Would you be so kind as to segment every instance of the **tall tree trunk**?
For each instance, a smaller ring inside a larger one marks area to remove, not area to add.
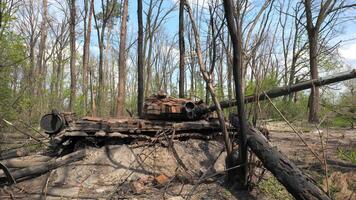
[[[116,116],[123,116],[124,112],[125,95],[125,89],[126,83],[125,85],[126,79],[126,35],[127,31],[126,27],[127,27],[128,6],[128,0],[124,0],[124,2],[121,21],[120,40],[119,64],[119,79],[118,88],[117,107],[117,111]]]
[[[145,87],[145,95],[148,96],[151,94],[152,90],[151,85],[152,87],[152,64],[153,66],[152,61],[153,43],[154,43],[153,38],[153,32],[150,32],[151,36],[149,38],[149,44],[148,48],[147,61],[146,60],[145,64],[147,68]]]
[[[90,0],[90,7],[89,11],[87,27],[84,28],[86,28],[84,39],[83,58],[83,93],[85,112],[89,111],[88,110],[88,72],[89,56],[90,46],[91,30],[92,18],[94,7],[94,0]]]
[[[70,11],[70,24],[69,22],[70,28],[70,71],[71,79],[70,88],[70,92],[69,111],[73,111],[75,103],[76,93],[76,43],[76,35],[75,31],[76,19],[76,8],[75,1],[77,0],[71,0]]]
[[[244,106],[244,97],[242,85],[243,72],[242,70],[243,66],[242,43],[242,36],[240,22],[240,12],[239,3],[237,3],[237,21],[236,23],[234,14],[235,10],[235,6],[231,0],[224,0],[225,17],[227,21],[228,28],[230,35],[232,43],[233,51],[233,76],[235,84],[235,91],[236,99],[238,100],[237,105],[239,124],[239,163],[236,164],[242,164],[243,166],[237,169],[237,182],[243,187],[247,187],[247,172],[248,168],[247,161],[247,138],[246,134],[247,128],[247,121]]]
[[[318,64],[317,60],[318,50],[318,32],[314,29],[310,31],[308,31],[309,45],[309,49],[310,67],[311,79],[318,79]],[[318,123],[319,121],[318,113],[319,109],[319,97],[320,99],[319,88],[316,86],[311,88],[311,92],[309,98],[309,114],[308,121],[312,123]]]
[[[138,21],[138,48],[137,57],[138,75],[137,73],[138,79],[138,86],[137,91],[138,97],[137,104],[138,116],[142,116],[143,105],[144,101],[144,88],[143,69],[144,65],[143,61],[144,57],[143,52],[143,29],[142,4],[142,0],[137,0],[137,5],[138,5],[137,9]]]
[[[314,26],[314,20],[312,12],[312,4],[311,0],[304,0],[305,11],[306,21],[306,29],[308,34],[309,50],[309,60],[311,79],[318,79],[318,63],[317,59],[318,51],[318,43],[319,31],[321,24],[325,18],[325,13],[331,1],[329,0],[320,5],[320,11],[317,17],[317,19]],[[319,122],[318,114],[319,102],[319,87],[312,87],[310,92],[308,107],[309,105],[309,111],[308,122],[315,123]]]
[[[42,20],[40,30],[40,39],[38,55],[37,59],[38,73],[37,86],[35,94],[42,96],[43,82],[45,79],[44,75],[45,67],[44,61],[45,59],[46,42],[47,34],[47,21],[48,5],[47,0],[43,0],[42,3]]]
[[[180,98],[184,98],[184,86],[185,68],[185,61],[184,63],[185,57],[185,51],[184,32],[184,1],[186,0],[180,0],[179,11],[179,49],[180,53],[179,68],[179,96]]]

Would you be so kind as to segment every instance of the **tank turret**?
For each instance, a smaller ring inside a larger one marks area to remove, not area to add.
[[[206,109],[208,107],[201,101],[195,101],[188,99],[169,97],[164,94],[157,94],[145,99],[143,113],[143,119],[159,120],[176,121],[190,121],[199,120],[207,118],[208,114],[201,114],[201,111]]]

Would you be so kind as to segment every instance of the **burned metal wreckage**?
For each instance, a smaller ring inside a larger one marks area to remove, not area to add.
[[[114,139],[127,139],[127,141],[138,140],[156,140],[186,138],[192,138],[211,139],[215,136],[219,136],[221,130],[219,122],[216,118],[212,117],[210,113],[202,113],[208,107],[201,101],[195,101],[187,99],[170,97],[161,94],[157,94],[147,98],[144,104],[144,115],[140,118],[127,117],[121,118],[108,118],[86,117],[76,120],[73,113],[53,111],[43,116],[40,122],[41,127],[45,132],[51,136],[53,144],[57,145],[62,144],[69,140],[84,138],[94,138],[97,140],[104,140],[109,138]],[[228,123],[225,123],[230,132],[234,132],[236,129]]]

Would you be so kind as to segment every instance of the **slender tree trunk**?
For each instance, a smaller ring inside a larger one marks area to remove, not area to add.
[[[237,105],[239,124],[239,164],[244,165],[237,169],[237,182],[243,187],[247,187],[247,172],[248,168],[247,161],[247,138],[246,134],[247,128],[247,121],[245,112],[244,107],[244,96],[242,88],[243,71],[242,70],[243,66],[242,43],[242,36],[241,29],[239,21],[240,21],[240,13],[239,3],[237,3],[237,23],[234,18],[235,6],[231,0],[224,0],[224,5],[225,15],[232,43],[233,51],[233,76],[235,84],[235,91],[236,99],[238,100]]]
[[[126,27],[127,27],[128,6],[128,5],[128,0],[124,0],[124,2],[121,21],[120,40],[119,64],[119,78],[118,89],[117,106],[117,110],[116,117],[123,116],[124,112],[125,95],[125,89],[126,83],[125,85],[126,79],[126,35],[127,31]]]
[[[184,32],[184,1],[186,0],[180,0],[179,11],[179,49],[180,53],[179,68],[179,96],[180,98],[184,98],[184,86],[185,68],[185,51]]]
[[[145,62],[145,64],[147,68],[146,80],[145,85],[146,83],[145,90],[145,95],[148,96],[151,94],[152,90],[151,86],[152,84],[152,60],[153,42],[153,35],[151,35],[149,38],[149,42],[147,58],[147,62]],[[154,33],[149,33],[152,34],[153,34]]]
[[[137,4],[138,6],[137,10],[138,20],[138,50],[137,57],[138,75],[138,86],[137,91],[138,97],[137,104],[138,116],[142,116],[143,105],[144,101],[144,82],[143,75],[144,77],[143,70],[144,65],[143,61],[144,57],[143,52],[143,29],[142,4],[142,0],[137,0]]]
[[[75,110],[74,109],[76,94],[76,43],[76,35],[75,31],[76,19],[76,6],[75,1],[77,0],[71,0],[70,11],[70,53],[70,72],[71,78],[70,89],[70,93],[69,110],[71,111]]]
[[[216,112],[217,112],[218,117],[219,121],[224,137],[225,145],[228,156],[231,155],[232,151],[232,144],[228,134],[223,113],[219,102],[215,94],[214,89],[211,82],[210,81],[210,77],[204,64],[203,59],[200,43],[200,35],[196,25],[192,11],[188,3],[186,2],[185,4],[187,8],[187,11],[189,15],[194,35],[195,46],[196,44],[195,52],[196,52],[201,73],[206,83],[209,83],[208,86],[209,91],[212,99],[217,108]]]
[[[84,32],[85,35],[83,53],[83,94],[85,111],[86,113],[88,109],[88,70],[89,58],[90,46],[91,30],[92,18],[94,7],[94,0],[90,0],[90,7],[89,11],[87,27],[86,28],[86,32]]]
[[[42,96],[43,82],[45,79],[44,75],[45,67],[44,61],[45,59],[46,42],[47,36],[47,21],[48,5],[47,0],[43,0],[42,3],[42,20],[40,30],[40,39],[37,63],[38,67],[38,73],[37,86],[35,94]]]

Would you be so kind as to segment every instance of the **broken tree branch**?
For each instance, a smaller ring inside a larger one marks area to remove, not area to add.
[[[20,180],[19,179],[32,176],[42,174],[57,168],[68,164],[72,162],[77,161],[85,157],[85,150],[80,150],[75,152],[64,156],[48,162],[42,165],[38,165],[25,168],[17,170],[11,173],[11,174],[16,181]]]
[[[316,184],[313,180],[309,178],[293,163],[283,154],[275,148],[271,146],[258,130],[254,129],[247,130],[247,143],[249,147],[256,156],[260,159],[263,164],[276,178],[288,191],[291,194],[297,199],[309,200],[313,199],[318,200],[330,200],[326,193],[318,186]]]

